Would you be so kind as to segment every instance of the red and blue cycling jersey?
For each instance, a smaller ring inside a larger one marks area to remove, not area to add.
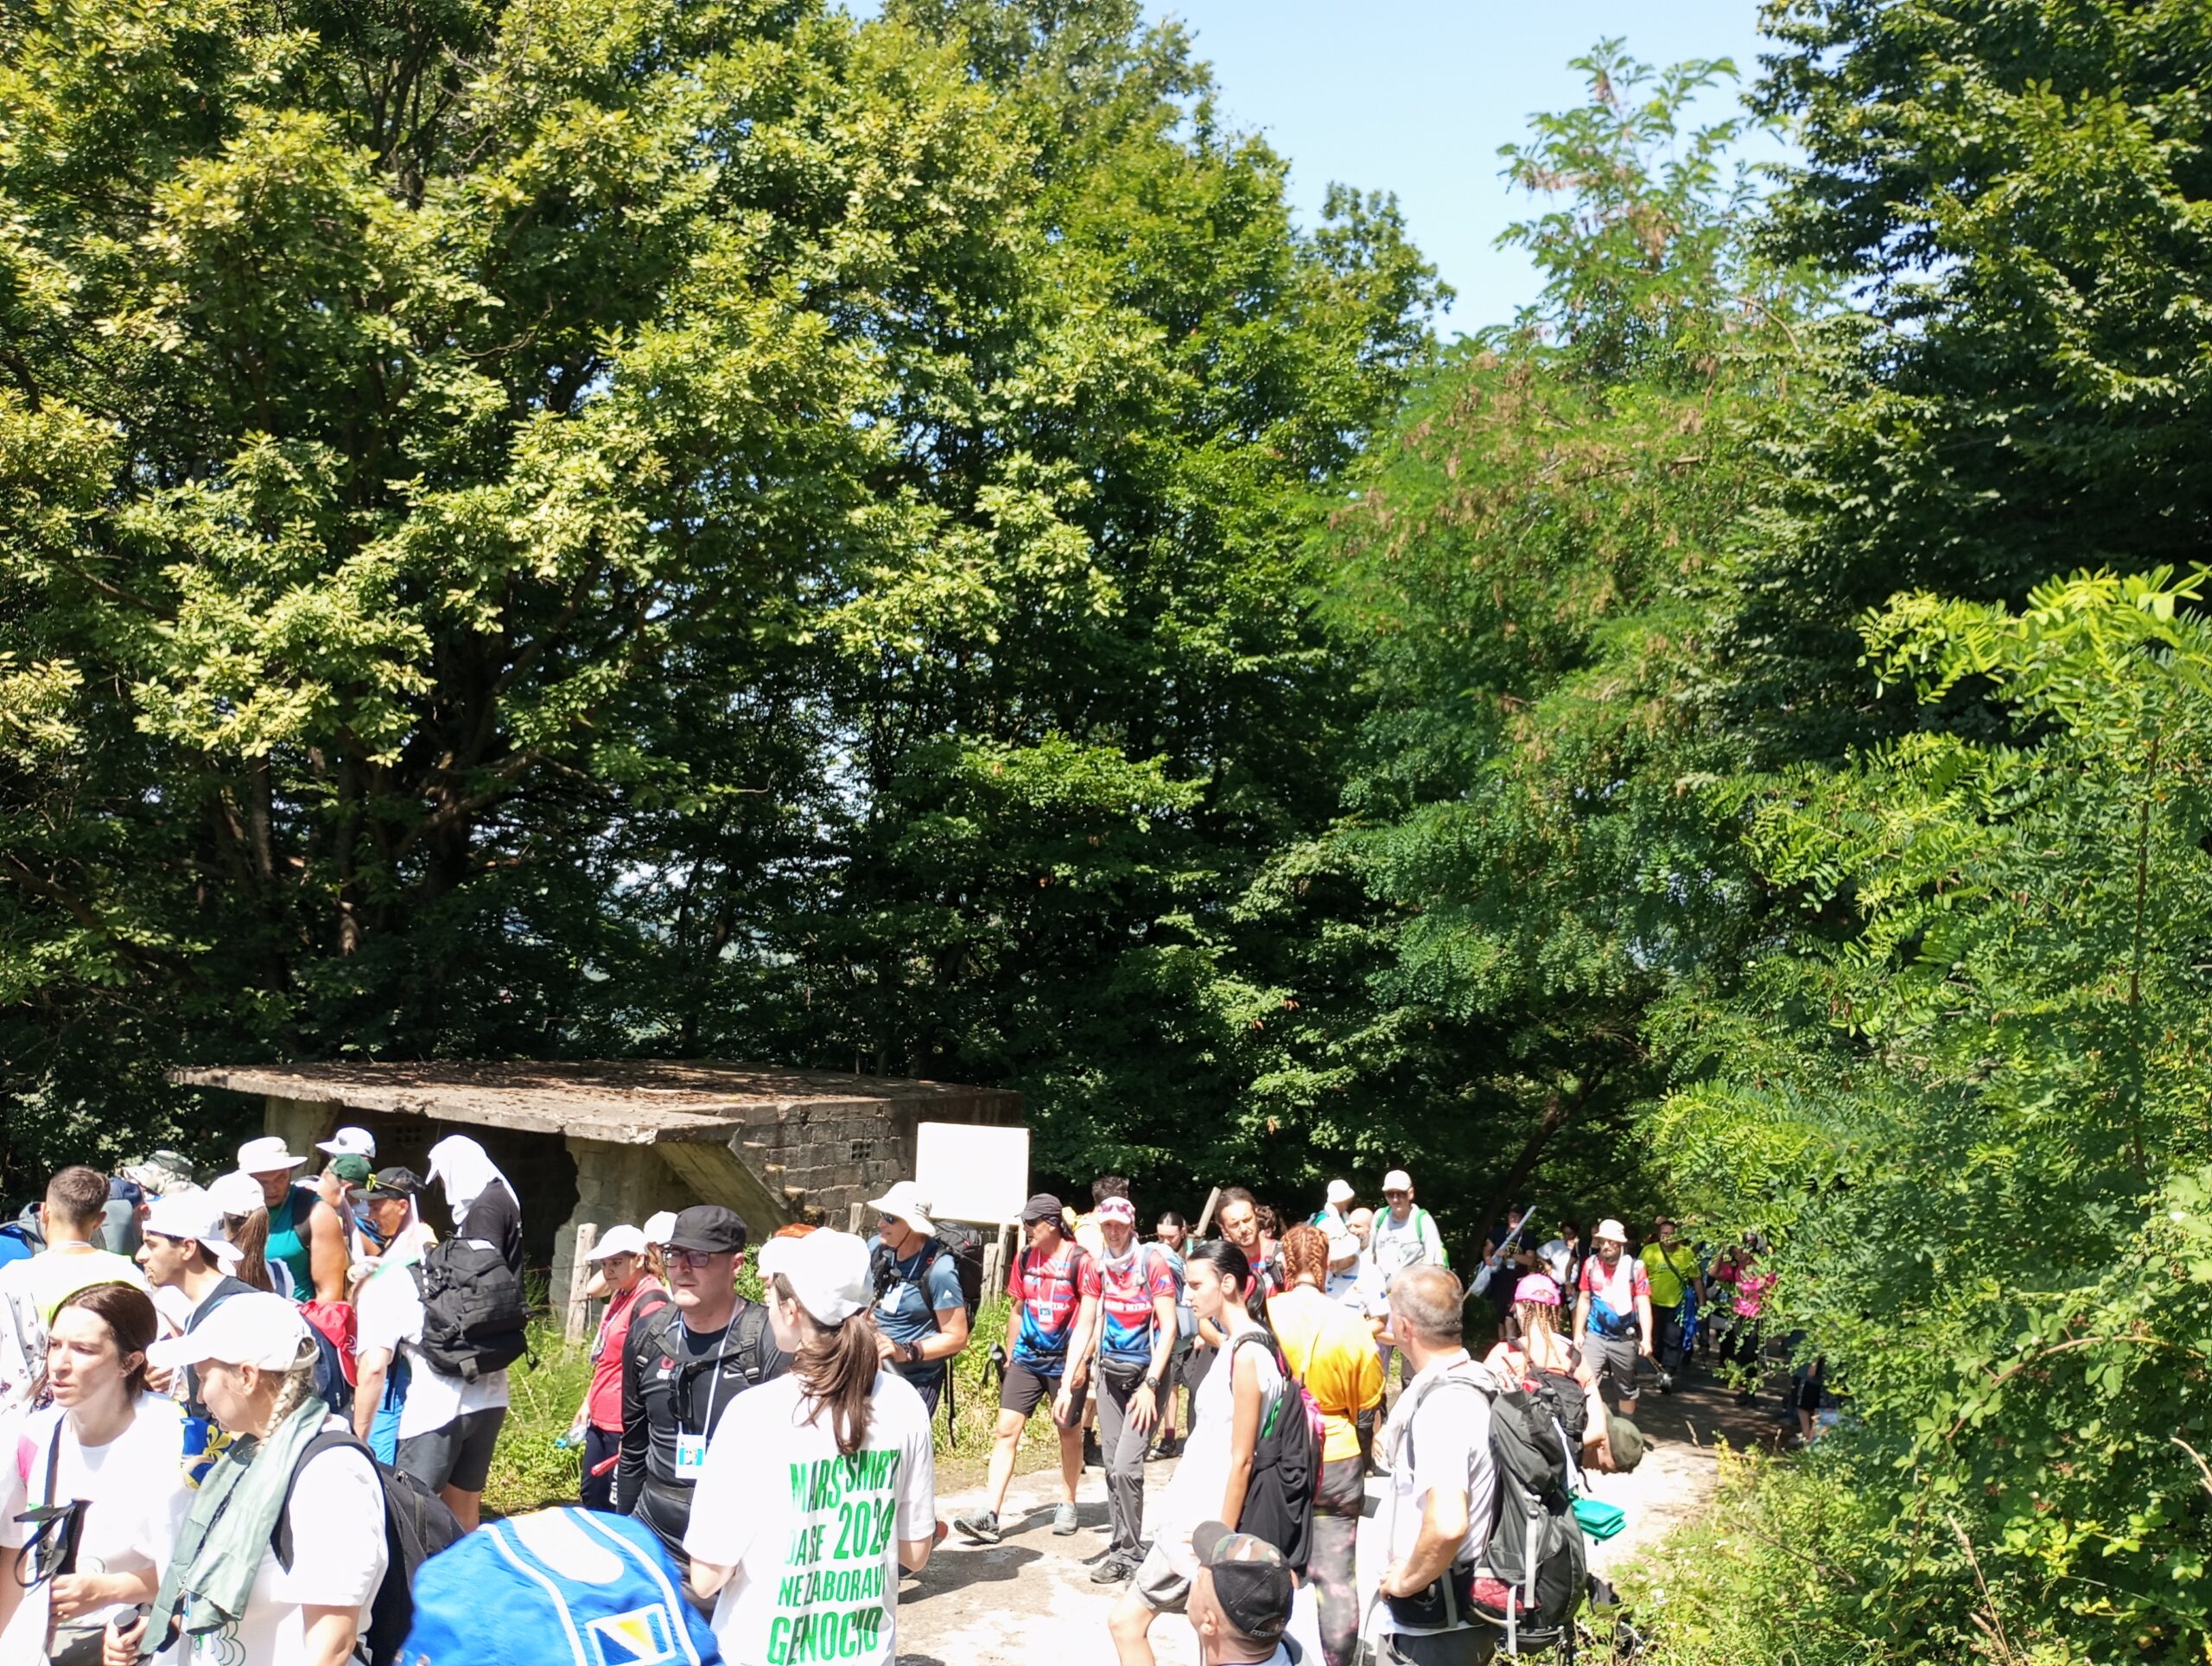
[[[1033,1249],[1023,1251],[1008,1281],[1009,1294],[1020,1311],[1020,1319],[1013,1361],[1042,1377],[1063,1374],[1067,1353],[1084,1296],[1099,1296],[1101,1287],[1096,1264],[1087,1251],[1071,1242],[1065,1242],[1048,1256]]]
[[[1156,1245],[1135,1245],[1119,1264],[1109,1259],[1099,1262],[1099,1278],[1103,1319],[1100,1353],[1109,1362],[1147,1364],[1151,1358],[1155,1325],[1154,1298],[1164,1295],[1173,1300],[1177,1294],[1176,1281],[1164,1253]]]

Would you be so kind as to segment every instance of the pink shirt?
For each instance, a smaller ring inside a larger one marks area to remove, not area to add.
[[[593,1374],[587,1402],[589,1422],[602,1432],[615,1433],[622,1428],[621,1401],[623,1360],[626,1335],[639,1298],[649,1291],[660,1292],[664,1287],[648,1273],[630,1289],[611,1298],[601,1321],[592,1352]]]

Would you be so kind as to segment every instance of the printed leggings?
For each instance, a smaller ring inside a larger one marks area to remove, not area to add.
[[[1363,1506],[1363,1461],[1357,1456],[1324,1462],[1314,1507],[1307,1574],[1316,1596],[1323,1652],[1328,1666],[1351,1666],[1356,1656],[1361,1614],[1355,1574],[1356,1539]]]

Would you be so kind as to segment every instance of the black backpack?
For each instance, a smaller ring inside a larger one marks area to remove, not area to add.
[[[500,1251],[476,1240],[455,1237],[432,1244],[413,1269],[424,1311],[420,1350],[433,1369],[469,1383],[509,1365],[529,1352],[526,1332],[529,1313],[521,1282]]]
[[[363,1638],[371,1666],[394,1666],[413,1621],[413,1580],[424,1561],[464,1537],[464,1529],[439,1497],[414,1478],[379,1462],[350,1431],[326,1430],[315,1436],[303,1449],[289,1480],[270,1542],[279,1565],[289,1573],[294,1550],[288,1512],[301,1470],[315,1457],[334,1448],[350,1447],[369,1458],[384,1496],[387,1567],[371,1604],[369,1622]]]
[[[1478,1368],[1478,1375],[1452,1370],[1431,1381],[1421,1396],[1453,1385],[1486,1396],[1491,1410],[1490,1445],[1496,1484],[1494,1524],[1465,1595],[1470,1613],[1503,1630],[1505,1654],[1548,1650],[1569,1634],[1587,1586],[1586,1550],[1580,1526],[1572,1511],[1573,1459],[1560,1421],[1556,1397],[1547,1384],[1535,1392]],[[1412,1462],[1412,1410],[1405,1412],[1406,1461]]]
[[[1265,1345],[1281,1372],[1282,1384],[1263,1409],[1238,1529],[1277,1548],[1295,1573],[1305,1574],[1311,1549],[1313,1505],[1320,1478],[1323,1434],[1320,1412],[1301,1381],[1289,1369],[1271,1333],[1249,1330],[1234,1342],[1226,1367],[1233,1372],[1236,1352],[1250,1342]]]

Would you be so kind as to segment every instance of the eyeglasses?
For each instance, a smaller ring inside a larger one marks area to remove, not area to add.
[[[696,1270],[707,1267],[721,1255],[735,1253],[671,1248],[666,1251],[667,1260],[671,1266],[679,1265]]]
[[[1386,1190],[1382,1195],[1387,1199],[1408,1198],[1411,1194],[1408,1191],[1402,1190]]]

